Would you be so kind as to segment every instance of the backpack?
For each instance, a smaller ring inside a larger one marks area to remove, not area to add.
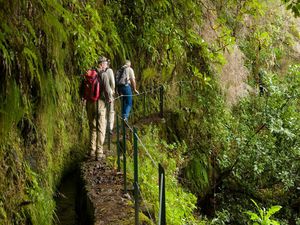
[[[126,70],[127,66],[123,66],[118,70],[117,70],[115,78],[116,86],[123,86],[129,83],[128,82],[126,71],[125,68]]]
[[[83,98],[86,100],[96,102],[100,97],[100,82],[99,80],[97,71],[93,69],[89,69],[84,75],[83,88],[82,86]]]

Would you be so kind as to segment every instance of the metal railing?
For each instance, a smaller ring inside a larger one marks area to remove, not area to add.
[[[137,133],[137,129],[135,127],[131,127],[128,122],[122,119],[117,113],[116,118],[116,131],[117,139],[116,143],[117,153],[117,171],[121,173],[121,160],[123,164],[124,189],[124,193],[128,193],[127,184],[127,158],[126,150],[127,152],[126,139],[126,132],[129,131],[133,134],[133,144],[134,178],[133,184],[134,190],[135,214],[135,225],[139,225],[139,212],[140,200],[145,201],[139,183],[139,153],[138,149],[139,145],[142,147],[154,166],[158,168],[158,173],[159,185],[158,189],[159,195],[159,206],[158,225],[166,225],[166,209],[165,186],[165,171],[162,165],[156,162],[151,155],[144,144],[139,137]],[[136,121],[147,116],[150,112],[149,107],[150,103],[159,101],[159,105],[156,105],[152,108],[156,109],[151,113],[158,113],[162,119],[164,116],[165,105],[167,101],[165,101],[165,87],[162,85],[156,88],[152,88],[137,95],[132,95],[132,97],[139,98],[143,98],[138,101],[134,101],[132,109],[131,117],[133,117],[133,121]],[[184,102],[182,98],[183,94],[183,84],[188,84],[193,85],[193,81],[181,81],[174,83],[168,84],[166,88],[172,89],[173,88],[178,88],[176,93],[179,93],[179,101],[177,107],[181,109],[183,106]],[[122,110],[122,95],[114,99],[116,100],[120,100],[121,103],[117,111]],[[108,145],[109,151],[111,144],[111,138],[108,133]],[[155,223],[148,208],[147,210],[148,214],[153,223]],[[176,104],[172,98],[168,103]],[[122,161],[121,158],[121,148],[122,150]],[[121,137],[121,132],[122,134],[122,140]]]
[[[138,142],[145,149],[146,153],[151,160],[151,161],[158,169],[159,189],[158,187],[159,197],[159,206],[160,206],[158,218],[159,220],[159,225],[166,225],[166,219],[165,196],[165,174],[164,169],[161,164],[157,164],[153,159],[153,158],[145,146],[142,142],[137,133],[137,129],[134,127],[132,128],[127,122],[117,115],[116,119],[117,126],[116,131],[117,129],[117,156],[118,172],[121,172],[121,160],[120,155],[121,157],[120,134],[120,129],[122,129],[122,138],[123,166],[124,188],[124,193],[128,193],[127,182],[127,174],[126,141],[126,131],[129,131],[133,133],[133,143],[134,179],[133,183],[134,191],[135,215],[135,225],[139,225],[139,210],[140,212],[139,206],[140,200],[145,201],[143,197],[141,189],[139,183],[139,168],[138,157],[139,159]],[[149,216],[153,223],[155,223],[148,208],[147,210]],[[120,125],[120,121],[122,121],[121,126]]]

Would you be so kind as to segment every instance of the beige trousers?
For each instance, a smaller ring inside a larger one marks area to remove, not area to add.
[[[107,121],[106,120],[106,109],[105,102],[102,100],[98,100],[97,102],[93,102],[87,101],[87,102],[86,106],[88,119],[90,132],[90,155],[94,157],[96,153],[99,157],[99,155],[104,153],[103,150],[103,146],[105,138],[106,126]]]
[[[109,116],[108,120],[109,126],[110,131],[114,130],[113,129],[114,121],[115,110],[114,112],[114,101],[112,101],[109,106]]]

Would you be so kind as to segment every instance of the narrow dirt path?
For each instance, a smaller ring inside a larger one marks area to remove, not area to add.
[[[94,211],[94,225],[111,225],[134,224],[134,211],[132,202],[127,198],[125,198],[129,195],[124,195],[123,190],[123,176],[116,173],[116,171],[112,168],[106,164],[105,160],[97,161],[92,161],[90,160],[83,163],[81,169],[82,176],[85,182],[86,182],[85,187],[87,192],[87,196],[92,203],[92,207]]]
[[[124,187],[123,178],[123,174],[117,173],[116,169],[115,169],[107,163],[107,159],[103,159],[99,161],[89,159],[82,164],[81,169],[81,177],[84,182],[85,189],[87,193],[87,197],[93,216],[94,225],[131,225],[135,224],[135,220],[134,203],[129,194],[124,194],[123,187]],[[138,127],[142,124],[155,123],[159,123],[163,121],[158,115],[154,114],[136,123],[135,126]],[[116,155],[116,135],[112,136],[113,141],[111,144],[111,149],[109,152],[107,144],[104,147],[106,156],[108,157]],[[140,212],[140,224],[143,225],[153,224],[147,217]],[[130,136],[132,135],[128,135],[127,140]]]

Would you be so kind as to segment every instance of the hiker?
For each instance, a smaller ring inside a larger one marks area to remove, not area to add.
[[[106,127],[106,106],[105,101],[109,103],[113,100],[112,93],[110,89],[108,77],[105,71],[107,67],[107,59],[104,57],[100,57],[98,61],[98,68],[91,70],[89,70],[85,76],[85,81],[89,80],[94,83],[85,82],[84,98],[86,101],[86,107],[89,126],[90,132],[90,151],[89,156],[98,160],[105,157],[103,146],[105,137]]]
[[[108,66],[106,70],[106,71],[108,78],[112,96],[114,96],[115,88],[115,79],[113,70],[110,67],[110,60],[108,60]],[[111,101],[110,105],[109,106],[109,119],[108,117],[109,134],[111,135],[113,134],[114,116],[115,115],[114,106],[114,101]]]
[[[131,67],[131,63],[129,60],[125,60],[125,65],[121,66],[123,67],[117,71],[116,76],[116,82],[118,93],[123,96],[122,97],[122,118],[126,121],[128,121],[129,114],[132,106],[132,92],[131,88],[133,88],[134,92],[138,94],[140,93],[136,90],[136,85],[134,72],[132,68]]]

